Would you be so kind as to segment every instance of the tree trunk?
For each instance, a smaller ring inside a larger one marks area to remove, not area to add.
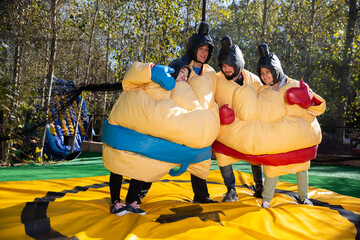
[[[10,106],[11,112],[11,116],[15,116],[17,111],[17,105],[18,100],[17,93],[19,89],[18,88],[19,69],[20,55],[20,44],[18,40],[16,40],[15,47],[14,59],[13,70],[13,81],[14,87],[12,88],[13,94],[13,99],[10,104],[11,104],[11,108]],[[13,141],[9,141],[8,143],[7,150],[7,154],[5,154],[5,161],[7,162],[9,159],[10,153],[10,149],[11,149],[13,145]]]
[[[106,55],[105,60],[106,58],[105,65],[105,83],[109,82],[108,81],[109,63],[108,65],[109,60],[110,36],[110,30],[111,30],[110,26],[111,20],[109,20],[107,28],[106,49]],[[104,93],[104,98],[103,111],[102,115],[104,115],[106,114],[107,98],[107,92]],[[110,6],[108,8],[108,15],[109,17],[111,13],[110,12],[112,8],[112,1],[109,1]]]
[[[81,44],[79,41],[77,44],[77,51],[76,64],[75,79],[77,84],[79,83],[80,69],[80,60],[81,48]]]
[[[18,78],[20,57],[20,44],[16,39],[15,47],[14,62],[13,75],[14,87],[14,91],[17,90],[18,82]]]
[[[166,22],[168,21],[167,18],[168,18],[166,15],[164,23],[162,26],[162,37],[163,47],[160,48],[163,48],[169,44],[169,39],[168,41],[167,35],[168,29],[167,31],[167,26]],[[164,63],[166,60],[167,54],[166,49],[163,50],[165,50],[162,55],[162,59],[161,57],[160,62]]]
[[[56,42],[57,44],[56,35],[56,10],[57,0],[51,0],[51,10],[50,14],[51,14],[50,18],[51,26],[51,39],[50,52],[48,72],[44,82],[45,90],[46,94],[47,92],[47,97],[46,97],[44,102],[44,106],[46,106],[45,119],[46,117],[46,123],[44,126],[44,131],[41,139],[40,146],[40,150],[37,154],[37,160],[42,160],[43,156],[43,151],[46,135],[46,128],[49,110],[50,101],[51,99],[52,85],[54,74],[54,66],[56,54]]]
[[[312,0],[311,11],[310,28],[309,41],[307,57],[307,61],[306,65],[307,67],[304,80],[305,82],[309,82],[312,76],[313,69],[312,66],[312,58],[313,50],[314,32],[314,26],[315,10],[316,0]]]
[[[4,114],[4,113],[1,109],[0,111],[0,134],[3,136],[5,136],[4,117],[3,118]],[[3,160],[3,156],[4,156],[3,152],[4,146],[5,141],[0,141],[0,160]]]
[[[240,10],[240,2],[238,7],[235,1],[233,3],[234,8],[237,18],[236,22],[235,20],[237,30],[237,34],[238,36],[242,36],[242,32],[241,31],[242,27],[242,23],[245,22],[247,14],[243,14],[246,13],[247,13],[248,9],[249,1],[246,1],[246,4],[244,9]],[[241,40],[242,39],[238,39],[239,43]]]
[[[105,69],[105,83],[109,82],[108,81],[108,78],[109,64],[108,65],[109,59],[109,43],[110,31],[107,32],[106,49],[106,56],[105,60],[106,58]],[[104,98],[103,113],[101,114],[105,115],[106,111],[107,99],[107,92],[105,92],[104,94]]]
[[[151,41],[150,39],[151,37],[150,32],[152,31],[147,31],[144,35],[144,42],[142,50],[143,51],[143,55],[142,60],[143,62],[147,62],[148,52],[148,45],[147,43]],[[146,7],[146,16],[145,25],[145,29],[146,29],[150,28],[148,26],[150,21],[149,20],[150,17],[149,16],[150,8],[149,10],[150,5],[151,4],[147,1],[145,5]]]
[[[264,41],[265,41],[265,34],[267,22],[267,13],[268,9],[267,4],[267,0],[264,0],[264,4],[263,19],[262,27],[261,40]]]
[[[91,64],[92,58],[92,44],[94,32],[95,25],[96,23],[99,6],[98,4],[98,0],[96,1],[95,10],[93,21],[91,27],[90,37],[89,41],[88,56],[88,60],[87,69],[85,77],[85,84],[89,83],[88,82],[88,80],[90,73]]]
[[[94,15],[91,26],[88,51],[87,67],[85,75],[85,85],[87,85],[89,81],[90,76],[90,72],[92,60],[92,50],[93,40],[95,25],[96,24],[99,7],[98,0],[97,0],[95,4],[95,10]],[[89,94],[87,97],[86,102],[89,103],[94,99],[94,94]],[[96,100],[93,108],[95,112],[97,108],[97,103]]]
[[[345,44],[343,52],[343,60],[340,67],[341,71],[340,76],[340,87],[339,91],[340,95],[340,100],[338,104],[337,112],[336,127],[336,138],[339,142],[343,143],[345,137],[346,119],[347,101],[350,90],[351,92],[350,85],[351,81],[350,70],[352,62],[353,52],[353,45],[355,33],[355,27],[357,15],[358,10],[356,4],[356,0],[348,0],[349,7],[348,24],[347,23],[346,37]]]

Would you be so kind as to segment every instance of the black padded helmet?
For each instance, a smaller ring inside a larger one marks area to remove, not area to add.
[[[245,63],[244,58],[242,52],[238,46],[239,45],[233,44],[232,43],[232,39],[228,36],[224,36],[221,40],[221,48],[218,57],[218,64],[221,70],[224,74],[225,76],[228,80],[232,80],[233,78],[238,76],[240,72],[244,69]],[[222,64],[226,64],[234,68],[234,74],[230,76],[226,76],[222,69]]]
[[[189,70],[187,78],[188,77],[189,79],[190,71],[191,73],[190,69],[187,64],[186,64],[180,59],[176,59],[172,61],[168,66],[174,69],[174,72],[172,73],[171,74],[172,77],[176,80],[176,79],[178,76],[181,69],[181,68],[185,67]]]
[[[214,45],[211,36],[209,35],[209,31],[210,27],[208,23],[202,21],[199,27],[198,33],[193,34],[189,39],[186,46],[187,50],[186,53],[189,57],[192,60],[197,61],[197,52],[200,47],[207,45],[209,46],[209,53],[207,58],[205,62],[206,63],[210,60],[214,47]]]
[[[282,80],[282,79],[285,75],[281,66],[280,60],[278,58],[274,53],[270,53],[269,50],[268,45],[265,43],[261,43],[258,47],[258,49],[260,57],[257,66],[257,71],[258,75],[260,78],[262,83],[265,84],[261,78],[260,73],[260,68],[263,67],[267,68],[272,71],[271,72],[273,77],[274,84]]]

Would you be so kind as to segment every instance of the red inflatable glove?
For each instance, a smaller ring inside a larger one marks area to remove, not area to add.
[[[301,79],[300,83],[300,87],[294,87],[287,90],[285,99],[287,103],[291,105],[296,104],[300,106],[305,109],[309,108],[316,100],[306,84]]]
[[[224,104],[219,110],[220,121],[221,125],[227,125],[233,123],[235,119],[235,115],[233,110],[232,109],[228,107],[228,104]]]

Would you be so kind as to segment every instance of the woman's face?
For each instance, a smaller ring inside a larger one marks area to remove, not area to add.
[[[186,82],[188,77],[189,71],[186,67],[182,67],[184,68],[181,68],[178,75],[176,79],[176,83],[177,82],[185,81]]]
[[[261,67],[260,70],[260,76],[263,81],[268,85],[270,85],[270,86],[274,84],[273,77],[271,71],[267,68]]]

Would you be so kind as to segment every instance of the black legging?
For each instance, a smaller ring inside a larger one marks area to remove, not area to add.
[[[142,187],[141,189],[140,196],[142,198],[144,198],[147,194],[152,184],[152,182],[145,182]]]
[[[116,201],[120,202],[120,193],[122,182],[123,176],[121,175],[116,174],[112,172],[111,171],[109,182],[110,192],[111,200],[112,204]]]
[[[192,174],[191,175],[191,181],[194,194],[194,198],[199,199],[204,199],[210,196],[208,190],[206,180],[200,178]]]
[[[260,165],[261,166],[255,165],[251,165],[252,172],[253,174],[253,178],[256,186],[262,186],[263,182],[263,175],[262,166]]]
[[[151,183],[146,183],[143,181],[138,180],[134,179],[131,179],[128,191],[125,202],[128,204],[132,203],[135,201],[140,202],[139,196],[142,191],[143,186],[147,188],[147,191],[144,189],[146,192],[144,195],[145,196],[151,185]],[[110,177],[109,184],[110,190],[111,202],[113,203],[116,201],[120,202],[120,193],[122,182],[123,176],[111,172]]]

